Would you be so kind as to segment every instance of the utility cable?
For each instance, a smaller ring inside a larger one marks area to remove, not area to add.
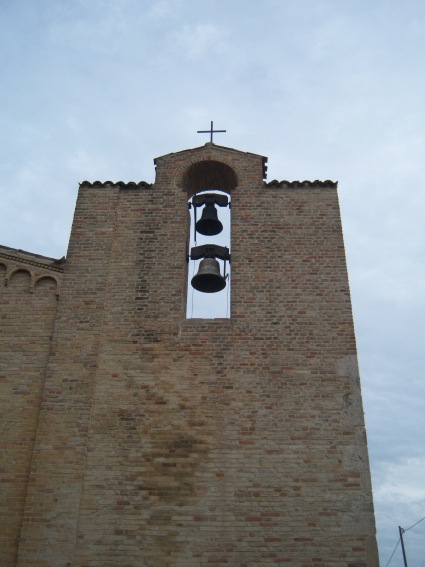
[[[192,285],[191,288],[191,317],[189,318],[193,318],[194,300],[194,289]],[[196,261],[194,261],[193,264],[192,278],[194,277],[195,273],[195,269]],[[188,281],[188,285],[190,285],[189,283]]]
[[[388,562],[385,567],[388,567],[394,555],[397,548],[400,543],[401,540],[400,537],[394,549]],[[420,523],[424,520],[425,520],[425,516],[408,528],[403,530],[403,533],[411,529]],[[421,564],[421,566],[419,567],[423,567],[424,564],[425,566],[425,559]]]
[[[227,318],[229,318],[229,305],[230,287],[230,279],[229,274],[226,275],[227,283],[227,295],[226,293],[227,298],[226,315]]]
[[[390,563],[400,542],[400,538],[399,538],[395,547],[388,562],[385,567],[389,567],[388,566]]]
[[[405,531],[403,532],[405,532],[411,529],[417,525],[424,520],[425,520],[425,516],[422,518],[414,524],[408,528],[403,530]]]

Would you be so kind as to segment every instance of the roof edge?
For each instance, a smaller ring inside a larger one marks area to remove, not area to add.
[[[79,187],[101,187],[114,186],[118,186],[123,189],[130,188],[152,188],[154,184],[143,181],[137,182],[130,181],[126,182],[121,181],[113,182],[109,180],[103,182],[98,180],[91,182],[86,180],[79,183]]]
[[[318,187],[323,188],[327,187],[336,189],[338,185],[338,181],[334,182],[330,180],[321,181],[321,180],[310,181],[308,180],[301,181],[297,180],[292,181],[284,180],[279,181],[277,180],[273,180],[265,184],[265,186],[270,188],[275,187],[281,188],[285,187],[296,188],[309,187],[316,188]]]
[[[208,142],[202,146],[197,146],[193,148],[190,148],[176,152],[171,152],[154,158],[154,164],[156,164],[156,161],[160,159],[165,158],[172,155],[178,155],[187,152],[191,152],[202,149],[206,148],[211,148],[239,153],[260,157],[267,160],[265,156],[251,152],[247,152],[233,148],[219,145],[211,142]]]
[[[267,164],[268,158],[259,154],[256,154],[252,152],[247,152],[239,150],[234,148],[218,145],[212,142],[208,142],[202,146],[198,146],[193,148],[190,148],[176,152],[173,152],[156,157],[153,161],[155,166],[157,165],[157,161],[166,158],[170,156],[178,156],[179,154],[183,154],[187,152],[191,152],[203,150],[206,148],[211,148],[221,150],[228,152],[234,152],[234,153],[257,157],[262,159],[263,169],[263,179],[266,179],[267,173]]]
[[[0,245],[0,257],[10,260],[39,266],[40,267],[48,269],[52,269],[55,271],[63,271],[63,266],[66,262],[65,256],[59,259],[53,258],[19,249],[16,249],[2,245]]]

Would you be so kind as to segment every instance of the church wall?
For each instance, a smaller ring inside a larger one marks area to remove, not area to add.
[[[302,566],[375,567],[374,519],[350,301],[336,189],[332,186],[268,187],[262,181],[262,157],[210,146],[157,159],[155,187],[81,187],[76,211],[36,443],[19,560],[19,566],[125,567],[203,567],[211,564],[244,567],[285,565]],[[223,161],[233,168],[240,182],[232,195],[232,278],[231,319],[185,319],[187,194],[181,182],[188,165],[202,159]]]
[[[100,335],[102,331],[106,285],[115,221],[118,189],[113,187],[109,190],[80,190],[75,213],[72,232],[66,262],[49,362],[40,410],[40,414],[27,494],[17,565],[26,567],[36,565],[63,566],[71,564],[75,546],[75,533],[81,488],[81,481],[85,465],[87,432],[89,427]]]
[[[0,265],[0,410],[2,429],[0,442],[1,450],[0,481],[0,564],[5,567],[15,566],[29,471],[47,362],[57,305],[57,282],[49,276],[37,281],[33,289],[33,279],[30,266],[21,265],[21,267],[6,262]]]

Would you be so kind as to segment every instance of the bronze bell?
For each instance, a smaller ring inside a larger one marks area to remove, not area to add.
[[[219,234],[223,229],[223,224],[219,221],[217,211],[213,203],[206,203],[202,213],[201,219],[196,223],[196,231],[202,235],[211,236]]]
[[[225,278],[221,275],[219,262],[213,258],[204,258],[200,263],[198,273],[192,278],[191,283],[195,290],[205,293],[214,293],[222,290],[225,288],[226,284]]]

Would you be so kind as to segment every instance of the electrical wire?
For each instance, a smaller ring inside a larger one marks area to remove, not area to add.
[[[425,516],[422,518],[414,524],[408,528],[403,530],[405,531],[403,532],[405,532],[411,529],[417,525],[424,520],[425,520]]]
[[[404,533],[411,529],[420,523],[424,520],[425,520],[425,516],[424,516],[414,524],[408,528],[402,530],[403,532]],[[400,537],[394,549],[388,562],[385,567],[388,567],[401,540]],[[420,567],[424,567],[422,566],[425,565],[425,558],[423,562],[422,562]]]
[[[194,289],[191,285],[191,317],[189,318],[193,318],[194,299]],[[194,277],[195,273],[195,269],[196,261],[194,261],[193,264],[192,278]],[[189,286],[189,281],[188,284]]]
[[[414,524],[408,528],[403,531],[405,532],[413,528],[423,521],[424,519],[425,521],[425,516],[424,516]],[[421,563],[420,567],[423,567],[425,564],[425,558]]]
[[[400,540],[401,542],[400,537],[394,549],[388,562],[385,567],[389,567],[388,566],[390,563],[400,542]]]
[[[193,205],[193,200],[196,195],[196,192],[189,201],[189,219],[190,217],[189,235],[193,234],[191,232],[192,225],[195,226],[196,212],[196,208],[194,204]],[[191,312],[189,318],[193,318],[194,302],[194,288],[191,286],[189,281],[187,282],[188,288],[190,285],[191,291]],[[196,261],[193,261],[192,268],[192,278],[194,277],[195,271]],[[194,246],[197,247],[196,235],[196,231],[194,231]],[[189,246],[191,249],[190,239],[190,235],[189,238]]]
[[[227,279],[227,299],[226,314],[226,318],[229,318],[229,304],[230,286],[230,278],[228,273],[226,277]]]

